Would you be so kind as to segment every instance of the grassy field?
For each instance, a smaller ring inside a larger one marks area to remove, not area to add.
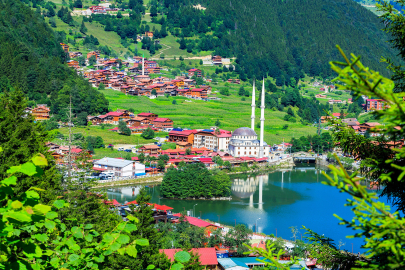
[[[140,135],[136,134],[129,136],[122,135],[116,132],[109,131],[108,129],[113,128],[111,127],[103,129],[99,126],[90,126],[88,127],[76,127],[72,128],[72,134],[79,133],[86,137],[87,136],[100,136],[104,139],[104,144],[108,145],[109,144],[125,144],[140,145],[148,143],[152,143],[156,141],[152,139],[150,140],[143,139]],[[61,133],[67,138],[69,132],[68,128],[60,128],[59,131]],[[154,133],[158,136],[167,136],[167,133],[161,132],[163,133]],[[63,143],[60,140],[59,143]]]
[[[146,97],[131,96],[127,96],[118,91],[110,90],[106,90],[100,91],[105,95],[109,101],[111,110],[122,109],[132,109],[137,113],[150,111],[158,114],[162,117],[167,117],[173,120],[175,127],[190,128],[209,128],[213,126],[217,119],[221,122],[221,128],[233,131],[240,127],[250,127],[251,102],[248,97],[244,102],[236,94],[236,89],[231,87],[231,96],[227,97],[217,94],[222,99],[219,101],[209,101],[189,100],[182,97],[162,97],[152,100]],[[267,109],[265,112],[265,141],[270,144],[281,143],[283,140],[290,141],[292,137],[298,137],[316,133],[316,128],[302,125],[298,123],[285,122],[283,119],[285,112],[273,111]],[[260,109],[256,108],[256,123],[259,123],[260,113]],[[287,129],[282,129],[285,124],[289,125]],[[173,106],[172,101],[176,100],[177,104]],[[259,132],[257,127],[255,131]],[[215,90],[219,89],[216,86]]]

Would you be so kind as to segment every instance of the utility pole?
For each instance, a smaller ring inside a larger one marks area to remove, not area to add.
[[[72,112],[71,105],[72,105],[71,98],[71,94],[70,96],[69,113],[69,124],[68,122],[69,128],[69,143],[68,160],[68,177],[70,180],[71,174],[71,153],[72,135],[71,128],[72,124],[71,120],[72,116]]]

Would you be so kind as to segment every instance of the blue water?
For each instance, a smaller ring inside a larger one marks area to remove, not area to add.
[[[173,207],[175,212],[189,210],[191,215],[194,207],[196,216],[223,224],[232,225],[239,223],[244,224],[253,230],[267,234],[273,234],[283,238],[293,240],[290,226],[296,226],[300,232],[295,236],[299,239],[304,236],[303,225],[318,233],[334,239],[336,244],[341,240],[345,245],[341,248],[350,251],[358,252],[364,252],[361,248],[363,241],[359,239],[347,239],[346,236],[354,234],[352,230],[338,224],[338,219],[333,214],[349,220],[354,216],[349,207],[344,207],[348,195],[340,192],[335,188],[320,183],[327,179],[321,174],[322,170],[311,167],[300,167],[287,171],[276,171],[265,175],[253,177],[243,176],[233,176],[232,201],[178,200],[173,200],[160,198],[159,186],[151,186],[147,188],[152,196],[152,202]],[[134,200],[139,190],[140,186],[129,186],[115,189],[108,189],[107,194],[110,199],[116,199],[121,203]],[[257,220],[257,230],[255,225]]]

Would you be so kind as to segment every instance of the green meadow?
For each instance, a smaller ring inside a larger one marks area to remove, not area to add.
[[[174,120],[174,127],[197,129],[208,128],[213,127],[217,120],[221,122],[220,128],[232,131],[240,127],[250,127],[251,123],[251,98],[247,98],[243,102],[240,96],[236,96],[236,90],[233,89],[230,96],[223,96],[218,93],[215,94],[222,100],[216,101],[210,101],[192,100],[181,97],[160,97],[151,100],[147,97],[137,96],[128,96],[118,91],[108,89],[100,91],[106,96],[110,103],[110,110],[123,109],[133,109],[136,115],[141,112],[152,112],[156,113],[161,117],[166,117]],[[267,108],[265,111],[265,141],[269,144],[281,143],[283,140],[290,141],[292,137],[297,137],[304,136],[316,133],[316,127],[305,126],[299,123],[284,122],[283,118],[286,113],[278,111],[273,111]],[[260,122],[260,110],[257,105],[256,110],[256,124]],[[289,125],[287,129],[283,129],[285,124]],[[214,87],[214,92],[219,88]],[[172,104],[175,99],[177,104]],[[256,127],[257,134],[260,130]]]

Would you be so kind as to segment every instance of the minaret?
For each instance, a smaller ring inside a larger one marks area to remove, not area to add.
[[[263,158],[264,154],[264,122],[265,118],[264,118],[265,100],[265,92],[264,79],[263,77],[263,81],[261,97],[261,107],[260,105],[261,111],[261,115],[260,122],[261,120],[260,133],[260,143],[259,154],[259,158]]]
[[[252,106],[251,124],[251,129],[254,130],[255,122],[255,106],[256,108],[255,103],[255,81],[254,79],[253,84],[252,99],[252,103],[251,108]]]
[[[143,54],[142,61],[142,75],[144,75],[144,56]]]

